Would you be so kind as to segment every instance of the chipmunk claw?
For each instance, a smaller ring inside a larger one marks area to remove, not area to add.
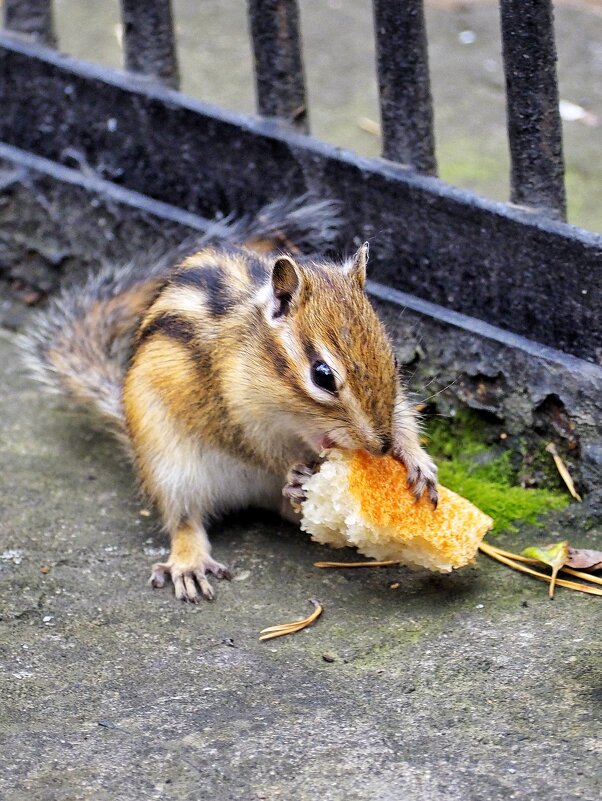
[[[428,481],[427,484],[427,492],[432,505],[434,510],[438,507],[439,495],[436,481]]]
[[[195,604],[199,602],[201,596],[209,601],[214,600],[216,592],[205,575],[210,573],[218,578],[231,580],[231,574],[226,566],[207,556],[201,563],[193,566],[184,566],[175,562],[159,563],[153,564],[149,584],[154,588],[161,588],[165,585],[167,574],[171,577],[174,587],[175,597],[179,600]]]
[[[283,497],[287,499],[295,512],[300,512],[301,506],[306,497],[306,493],[304,488],[304,484],[317,470],[319,463],[315,462],[310,464],[302,463],[297,463],[290,468],[287,474],[287,482],[282,490]]]
[[[407,485],[418,502],[426,492],[434,510],[438,506],[437,468],[430,458],[424,451],[420,451],[419,457],[411,456],[403,452],[394,452],[394,457],[399,461],[403,463],[407,470]]]

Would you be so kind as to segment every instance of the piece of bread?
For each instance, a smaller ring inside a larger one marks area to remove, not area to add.
[[[493,520],[464,498],[439,485],[439,501],[436,511],[425,494],[417,503],[407,485],[407,472],[404,466],[391,457],[373,457],[363,451],[331,450],[316,473],[304,483],[306,498],[302,505],[301,528],[309,533],[314,541],[334,547],[352,546],[364,555],[379,560],[396,560],[406,565],[444,572],[472,563],[481,540],[493,524]]]

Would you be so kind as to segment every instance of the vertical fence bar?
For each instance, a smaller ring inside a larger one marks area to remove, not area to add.
[[[46,44],[54,46],[56,42],[52,16],[52,7],[51,0],[4,0],[4,26],[9,30],[29,35]]]
[[[302,132],[308,132],[309,126],[300,38],[298,5],[296,0],[249,0],[249,15],[254,54],[258,112],[263,116],[274,117],[287,122]]]
[[[179,78],[170,0],[121,0],[123,27],[123,37],[125,53],[125,65],[128,70],[154,78],[167,85],[177,89],[179,85]]]
[[[428,63],[426,31],[422,0],[373,0],[376,40],[376,49],[383,145],[383,156],[388,159],[409,164],[421,173],[436,174],[433,126],[433,114]]]
[[[551,0],[500,0],[503,53],[506,83],[508,132],[511,160],[511,199],[514,203],[536,207],[555,217],[565,219],[566,213],[562,135],[556,69],[556,54],[552,4]]]

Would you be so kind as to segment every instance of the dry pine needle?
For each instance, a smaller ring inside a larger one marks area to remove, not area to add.
[[[589,585],[582,584],[564,579],[559,579],[547,574],[536,571],[531,568],[526,566],[525,562],[533,564],[537,560],[532,560],[494,547],[487,543],[482,542],[479,548],[485,554],[517,571],[525,573],[550,584],[554,583],[559,586],[585,593],[595,595],[602,596],[602,589]],[[590,582],[594,579],[593,583],[601,583],[598,579],[563,566],[562,571],[570,573],[574,575],[578,573],[578,577],[583,578]]]
[[[530,558],[494,547],[488,543],[482,542],[479,548],[482,552],[494,559],[518,571],[522,572],[549,583],[552,593],[556,585],[584,593],[602,596],[602,591],[590,584],[602,585],[602,578],[565,566],[560,568],[560,572],[566,573],[590,583],[583,584],[542,573],[525,566],[530,565],[542,564],[539,560]],[[376,567],[390,567],[400,564],[396,561],[373,561],[368,560],[360,562],[314,562],[314,568],[353,568]]]
[[[546,451],[552,455],[558,471],[573,498],[578,501],[583,500],[576,490],[573,480],[567,468],[553,443],[549,443],[546,447]]]
[[[387,567],[399,565],[401,563],[395,560],[381,561],[370,561],[357,562],[337,562],[321,561],[313,563],[315,568],[351,568],[374,567]]]
[[[322,614],[323,609],[320,603],[315,599],[310,599],[310,603],[314,606],[314,611],[307,617],[301,620],[269,627],[263,629],[260,633],[259,640],[264,641],[289,634],[295,633],[308,627]]]

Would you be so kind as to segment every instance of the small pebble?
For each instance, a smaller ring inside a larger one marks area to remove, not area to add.
[[[391,583],[389,588],[392,590],[395,590],[399,588],[400,586],[400,582],[393,582],[395,583]]]
[[[335,662],[336,658],[333,654],[327,653],[323,653],[322,656],[323,661],[328,662],[326,663],[331,663]]]
[[[50,567],[46,565],[45,565],[40,568],[40,572],[43,574],[48,574],[50,570]]]

